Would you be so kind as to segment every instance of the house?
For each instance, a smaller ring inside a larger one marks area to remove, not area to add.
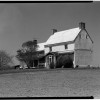
[[[67,29],[69,30],[59,31],[59,32],[55,29],[53,29],[53,34],[49,37],[47,41],[43,43],[39,43],[37,44],[38,46],[37,50],[38,52],[38,59],[34,60],[33,65],[34,63],[34,67],[37,67],[37,65],[40,69],[40,66],[45,66],[45,68],[63,68],[61,67],[66,68],[70,68],[83,67],[92,66],[92,62],[93,48],[93,41],[87,31],[85,27],[85,23],[81,22],[80,22],[78,27],[77,28]]]
[[[50,65],[53,63],[54,66],[57,67],[56,65],[57,63],[57,59],[59,58],[61,62],[62,59],[63,57],[67,58],[71,59],[70,60],[70,62],[66,64],[67,68],[69,66],[73,66],[74,68],[79,66],[82,67],[91,66],[92,64],[93,47],[93,41],[87,31],[85,27],[85,23],[81,22],[80,24],[79,22],[79,27],[66,30],[57,32],[54,28],[53,33],[45,43],[44,45],[45,57],[45,64],[46,68],[50,68]],[[64,61],[67,62],[67,61],[68,60]],[[63,56],[62,58],[61,56],[62,56]]]

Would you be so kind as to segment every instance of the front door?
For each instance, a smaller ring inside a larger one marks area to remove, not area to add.
[[[55,56],[53,55],[48,55],[47,58],[47,66],[52,69],[53,67],[54,69],[55,61]]]

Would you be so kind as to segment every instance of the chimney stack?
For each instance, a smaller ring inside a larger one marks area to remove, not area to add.
[[[53,30],[53,35],[56,31],[57,33],[57,29],[51,29]]]
[[[80,22],[79,25],[80,30],[81,29],[85,29],[85,23],[84,22]]]
[[[37,40],[35,40],[37,39],[33,40],[35,44],[37,44]]]

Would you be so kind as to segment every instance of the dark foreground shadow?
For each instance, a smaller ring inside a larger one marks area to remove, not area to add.
[[[0,97],[0,99],[94,99],[94,97],[92,96],[82,96],[84,97],[80,96],[74,96],[76,97],[73,96],[71,97]]]

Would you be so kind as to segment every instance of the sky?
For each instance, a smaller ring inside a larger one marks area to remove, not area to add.
[[[21,48],[22,43],[23,43],[29,40],[37,39],[38,41],[38,43],[44,42],[48,39],[51,34],[52,36],[52,29],[55,28],[59,31],[65,30],[78,27],[79,26],[79,22],[85,22],[86,24],[86,29],[94,42],[93,46],[94,44],[93,51],[94,49],[93,56],[93,64],[96,66],[100,65],[100,2],[98,1],[99,2],[87,3],[10,3],[12,4],[8,3],[1,3],[0,6],[0,50],[6,50],[9,54],[14,55],[16,55],[16,51]]]

